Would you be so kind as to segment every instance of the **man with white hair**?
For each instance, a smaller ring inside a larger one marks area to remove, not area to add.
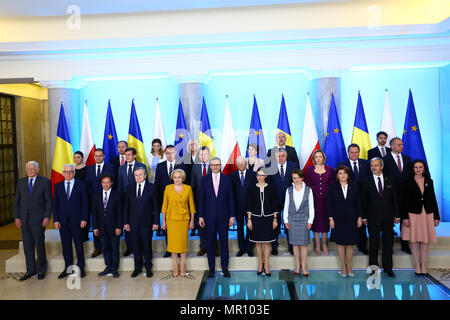
[[[27,269],[26,273],[19,281],[23,281],[37,274],[38,280],[44,279],[47,269],[47,261],[45,247],[45,229],[49,222],[51,215],[52,200],[51,189],[51,183],[49,179],[38,175],[39,171],[39,164],[35,161],[30,161],[26,163],[26,171],[27,177],[23,178],[18,181],[15,198],[14,213],[16,227],[21,229]],[[37,254],[37,265],[35,259],[35,249]]]
[[[87,186],[84,181],[75,178],[75,166],[71,164],[66,164],[63,168],[63,172],[64,180],[56,184],[54,190],[54,200],[53,205],[54,223],[55,229],[59,230],[60,234],[65,264],[64,271],[58,276],[58,280],[64,278],[68,275],[67,268],[73,265],[73,258],[72,239],[74,243],[77,257],[77,264],[80,269],[80,273],[82,278],[86,275],[84,270],[85,266],[83,243],[82,229],[86,227],[87,223],[89,206],[88,201]]]

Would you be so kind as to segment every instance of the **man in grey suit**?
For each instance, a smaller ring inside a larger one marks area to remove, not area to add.
[[[19,281],[26,280],[34,275],[38,274],[38,280],[44,279],[47,269],[47,262],[45,246],[45,228],[49,223],[52,205],[51,182],[46,178],[39,176],[39,165],[36,161],[31,161],[26,164],[26,171],[27,177],[19,180],[17,186],[15,199],[14,212],[15,223],[17,227],[21,229],[27,270],[26,274]],[[37,266],[35,259],[35,249],[37,253]]]

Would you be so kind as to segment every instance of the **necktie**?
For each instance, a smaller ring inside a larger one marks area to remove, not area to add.
[[[397,162],[400,173],[402,173],[402,163],[401,165],[400,155],[397,155]]]
[[[212,175],[214,176],[214,187],[216,198],[218,194],[219,181],[218,183],[218,175],[216,174]]]
[[[134,165],[130,164],[129,163],[128,174],[128,179],[130,183],[131,183],[133,179],[132,174],[132,166]]]
[[[107,203],[107,199],[108,201],[107,197],[107,193],[105,190],[105,197],[103,202],[104,206],[104,210],[106,211]]]
[[[122,154],[121,157],[120,165],[121,167],[124,163],[124,157]]]
[[[359,172],[356,161],[354,161],[353,164],[354,179],[357,180],[359,179]]]
[[[141,184],[139,184],[138,187],[138,200],[142,199],[141,198]]]
[[[285,176],[284,167],[283,169],[283,164],[281,164],[280,171],[281,179],[283,180]]]
[[[386,155],[385,147],[381,147],[381,153],[382,157],[385,157]]]
[[[173,169],[172,164],[170,164],[169,171],[169,177],[171,178],[172,173]]]
[[[35,179],[30,179],[29,182],[29,197],[31,195],[33,187],[33,180]]]
[[[380,177],[378,177],[378,191],[380,196],[382,197],[383,195],[383,189]]]
[[[240,178],[242,187],[244,187],[244,172],[241,172],[241,177]]]
[[[203,176],[206,176],[207,172],[206,171],[206,165],[204,162],[203,167]]]
[[[98,165],[97,168],[97,178],[99,178],[101,173],[101,165]]]
[[[66,195],[67,193],[67,200],[69,200],[70,196],[70,182],[67,182]]]

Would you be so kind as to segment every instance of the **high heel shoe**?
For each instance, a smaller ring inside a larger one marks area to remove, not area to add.
[[[257,271],[257,275],[261,275],[263,271],[264,267],[264,265],[262,265],[261,271]]]

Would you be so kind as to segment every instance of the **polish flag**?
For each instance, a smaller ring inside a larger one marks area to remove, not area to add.
[[[313,165],[311,158],[313,152],[320,149],[319,141],[313,116],[310,100],[309,93],[307,99],[304,122],[303,132],[302,137],[302,141],[300,153],[300,167],[304,170],[309,166]]]
[[[89,119],[87,109],[87,105],[85,100],[83,118],[82,129],[80,145],[80,151],[83,152],[85,164],[88,166],[94,164],[95,164],[94,156],[94,152],[96,148],[92,138]]]
[[[387,140],[387,145],[389,145],[389,142],[391,138],[397,137],[393,118],[387,89],[386,88],[385,95],[385,101],[382,120],[381,127],[381,131],[385,131],[388,135]]]
[[[222,173],[228,175],[237,170],[236,163],[236,158],[241,155],[238,143],[233,125],[230,111],[228,101],[228,96],[226,96],[226,101],[223,127],[221,147],[221,156],[222,162],[227,161],[223,164],[223,168]]]

